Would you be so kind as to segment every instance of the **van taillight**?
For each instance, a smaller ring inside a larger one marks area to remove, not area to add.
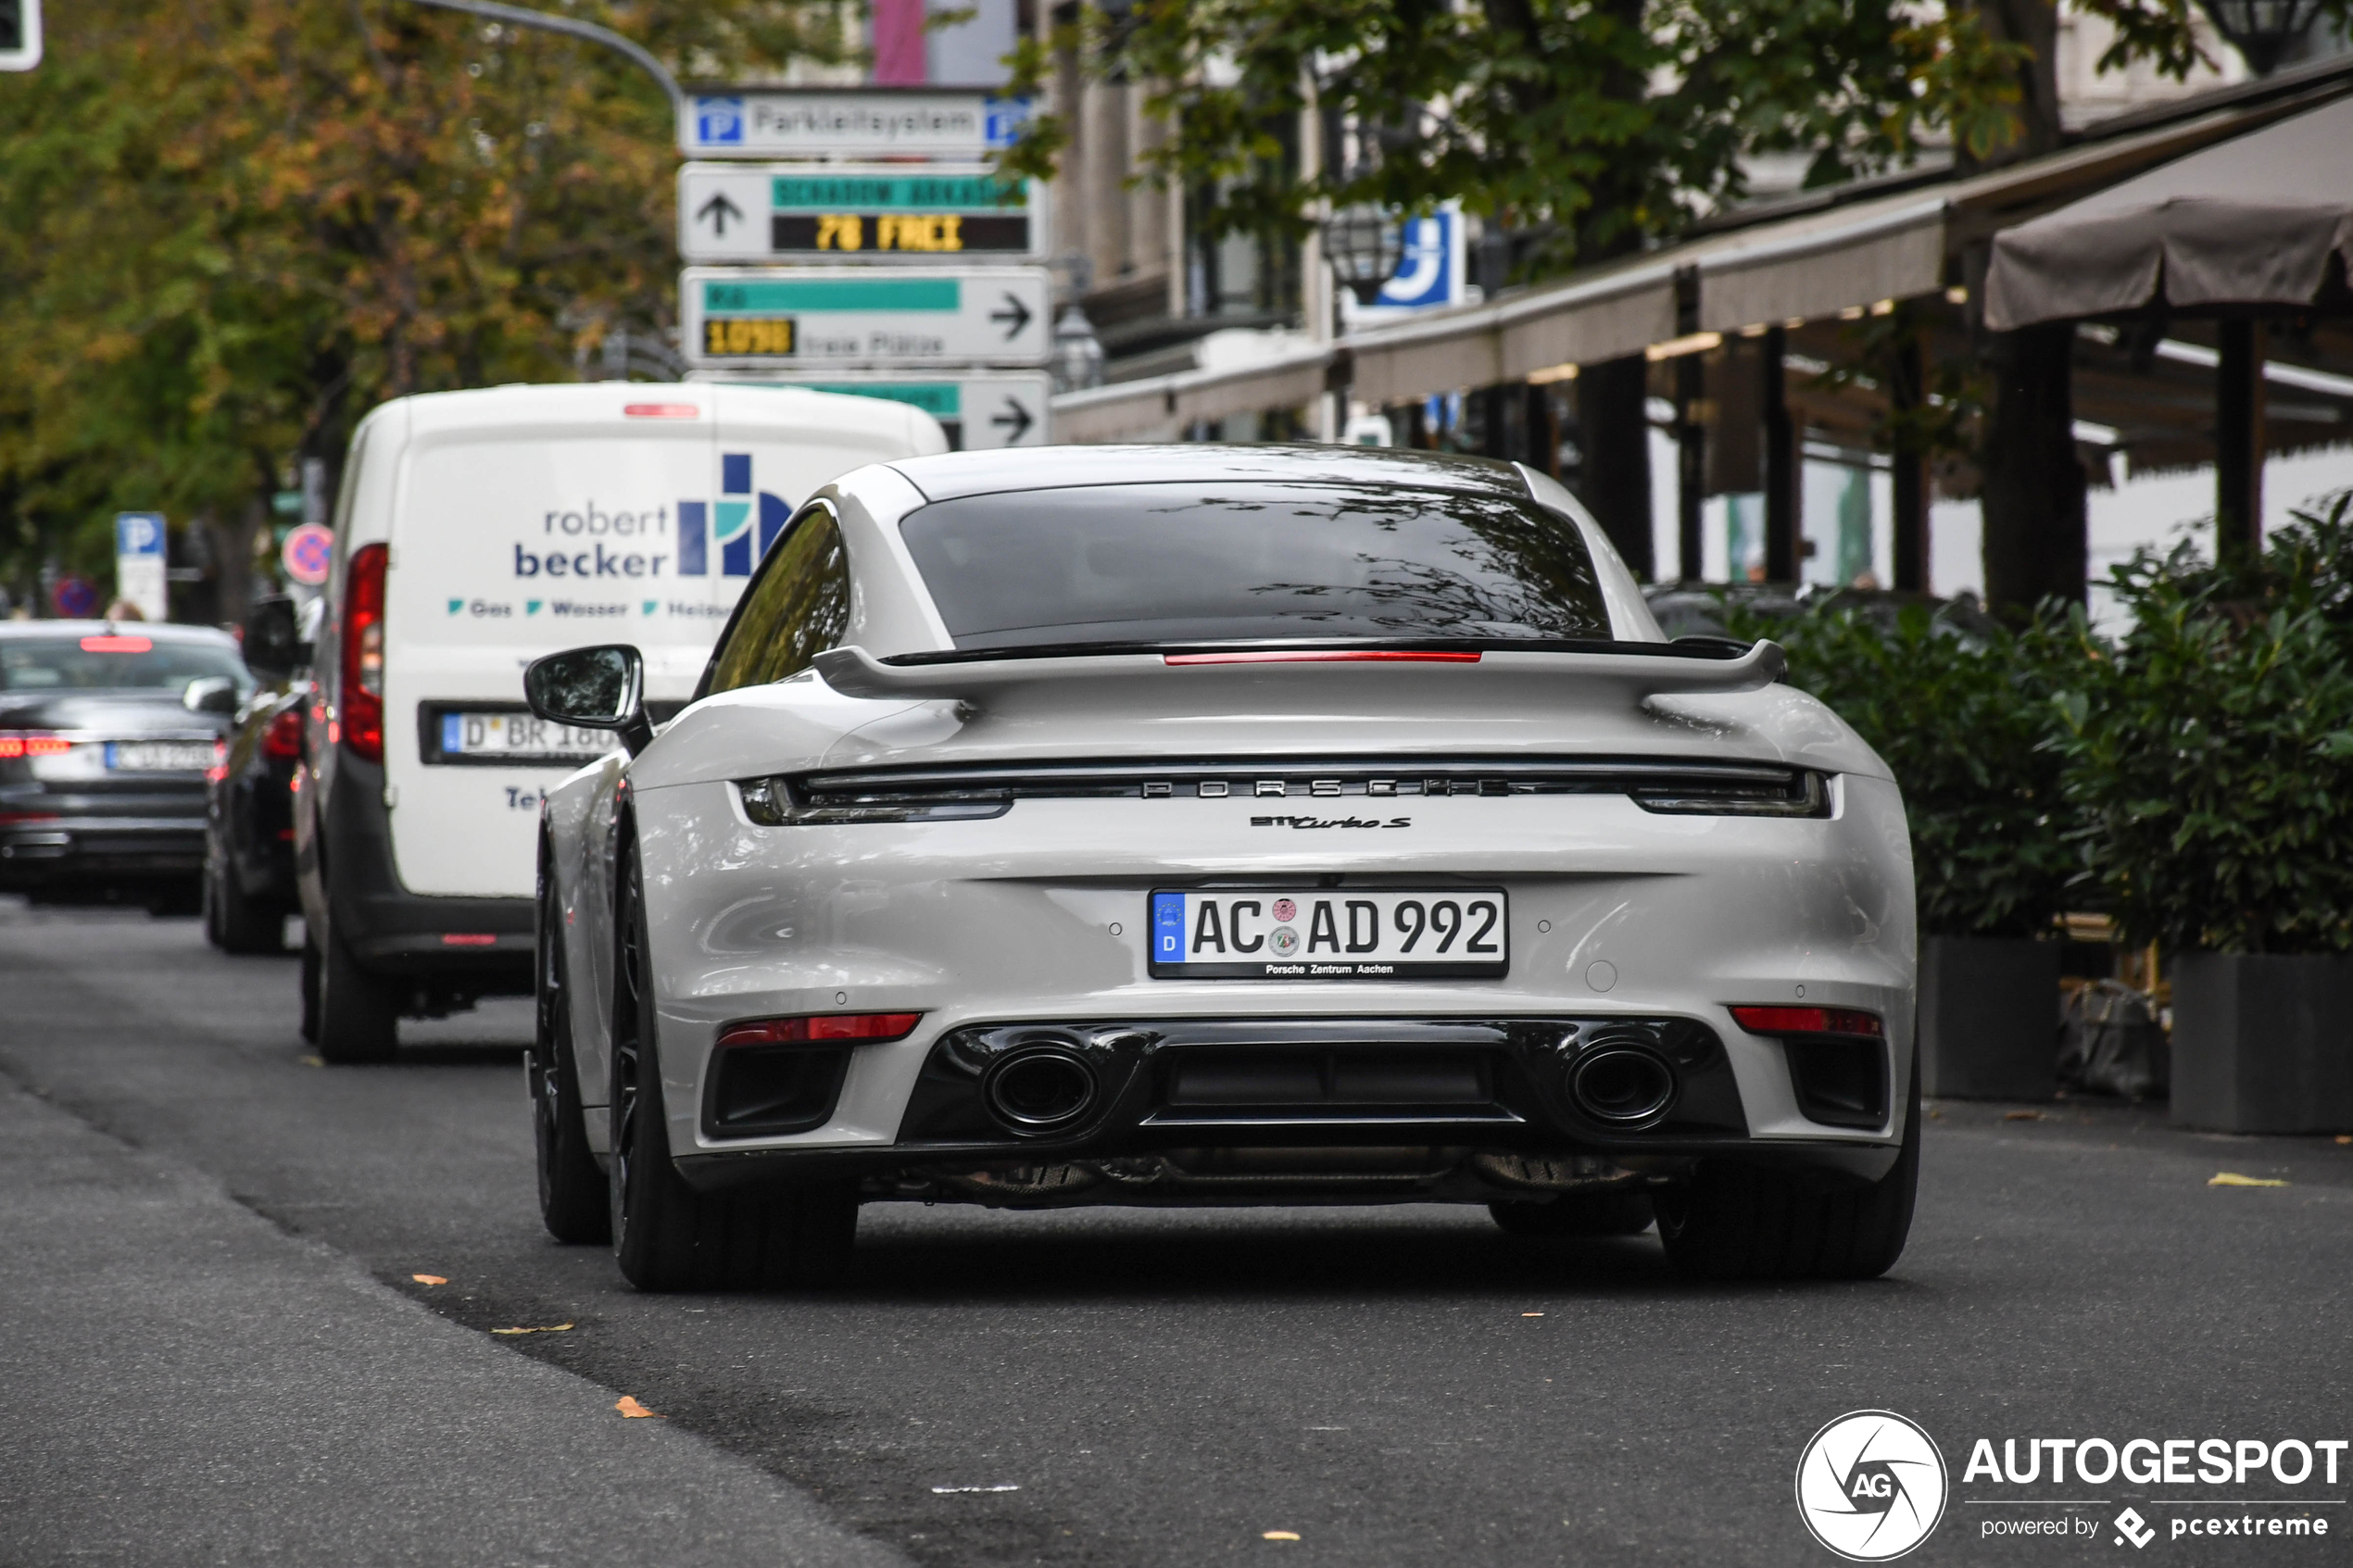
[[[363,546],[352,555],[346,591],[341,649],[340,729],[343,741],[357,755],[369,761],[383,761],[384,622],[388,546],[379,543]]]

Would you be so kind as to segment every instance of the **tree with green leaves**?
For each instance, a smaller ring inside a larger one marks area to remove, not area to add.
[[[1516,278],[1535,280],[1642,250],[1744,194],[1744,159],[1760,153],[1804,153],[1816,186],[1910,161],[1931,138],[1950,144],[1966,166],[2046,151],[2057,142],[2054,0],[1952,0],[1919,6],[1869,0],[1138,0],[1114,17],[1091,12],[1089,51],[1098,67],[1154,83],[1147,107],[1172,132],[1150,156],[1149,175],[1186,189],[1202,233],[1304,234],[1321,213],[1361,202],[1416,213],[1451,199],[1511,236]],[[1633,558],[1648,558],[1647,474],[1643,367],[1638,359],[1587,368],[1578,385],[1590,498]],[[2200,58],[2186,0],[2081,0],[2119,29],[2105,69],[2145,58],[2178,77]],[[1051,115],[1034,120],[1007,167],[1031,175],[1050,172],[1067,129]],[[1321,168],[1307,173],[1286,152],[1302,114],[1320,116],[1327,144]],[[1023,82],[1043,83],[1052,50],[1038,42],[1018,56]],[[1639,486],[1619,482],[1625,468],[1642,470]]]
[[[664,326],[673,319],[673,120],[664,97],[630,62],[593,44],[393,0],[233,0],[195,6],[167,0],[83,0],[50,12],[47,57],[39,72],[0,81],[0,572],[21,588],[44,558],[93,568],[107,554],[107,519],[116,508],[152,508],[205,528],[230,569],[247,558],[266,497],[304,454],[336,461],[358,417],[391,395],[510,381],[572,379],[575,351],[615,322]],[[751,70],[843,53],[842,17],[831,0],[641,0],[570,6],[567,15],[608,23],[666,57]]]

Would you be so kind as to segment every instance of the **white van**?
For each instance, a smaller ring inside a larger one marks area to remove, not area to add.
[[[685,704],[757,559],[809,493],[863,464],[946,450],[943,430],[928,414],[899,403],[785,388],[607,383],[492,389],[403,397],[371,411],[353,437],[336,508],[336,544],[295,815],[297,877],[308,932],[303,968],[305,1033],[327,1060],[381,1060],[394,1049],[396,1016],[437,1016],[488,994],[531,990],[537,813],[542,789],[611,745],[604,734],[564,731],[533,720],[522,701],[521,671],[538,655],[587,643],[633,643],[646,654],[648,706],[659,721]]]

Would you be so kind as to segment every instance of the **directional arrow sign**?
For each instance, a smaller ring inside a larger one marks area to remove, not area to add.
[[[942,89],[841,90],[751,87],[690,94],[679,107],[679,148],[689,157],[723,157],[791,158],[877,157],[985,159],[1012,144],[1030,110],[1029,100],[972,90]]]
[[[688,359],[698,367],[792,368],[1043,364],[1051,349],[1051,274],[1041,267],[977,267],[964,270],[837,268],[689,269],[682,275],[681,296]]]
[[[713,194],[696,208],[693,228],[698,230],[707,226],[717,238],[724,241],[731,220],[742,230],[745,211],[733,201],[724,190]]]
[[[696,379],[767,385],[789,385],[846,395],[878,397],[918,407],[939,420],[957,450],[977,450],[1043,445],[1051,442],[1051,379],[1044,371],[950,371],[928,374],[714,371],[698,372]]]
[[[983,165],[698,163],[684,165],[679,175],[679,251],[690,263],[786,261],[937,264],[952,258],[996,262],[1042,260],[1050,232],[1039,188],[1026,180],[1007,184]]]

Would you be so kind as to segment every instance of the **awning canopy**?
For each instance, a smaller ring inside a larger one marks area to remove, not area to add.
[[[1792,320],[1830,319],[1889,301],[1938,294],[1959,277],[1962,253],[2013,225],[2026,225],[2084,194],[2198,161],[2183,154],[2256,139],[2254,128],[2285,128],[2330,110],[2286,119],[2322,100],[2343,111],[2353,73],[2339,60],[2166,108],[2155,122],[2135,115],[2053,154],[1969,177],[1915,175],[1825,191],[1727,216],[1716,232],[1482,303],[1350,333],[1340,345],[1290,353],[1246,369],[1190,371],[1064,395],[1053,400],[1057,439],[1082,442],[1170,439],[1193,421],[1305,403],[1345,349],[1352,396],[1378,406],[1525,379],[1544,370],[1634,356],[1692,331],[1729,332]],[[2338,119],[2337,144],[2300,158],[2307,172],[2327,168],[2333,183],[2353,179],[2353,123]],[[1696,320],[1679,315],[1679,277],[1686,302],[1696,293]]]
[[[2200,150],[1998,234],[1984,293],[1986,323],[1995,330],[2129,311],[2158,302],[2183,308],[2233,306],[2309,307],[2318,301],[2332,276],[2332,261],[2353,270],[2353,99],[2342,99]]]

